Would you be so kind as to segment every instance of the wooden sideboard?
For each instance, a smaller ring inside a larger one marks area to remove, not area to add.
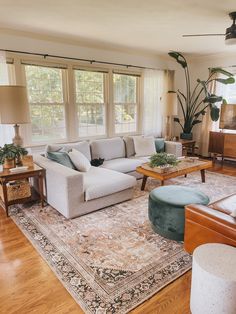
[[[208,152],[213,154],[215,159],[217,155],[221,155],[222,157],[222,161],[223,163],[224,157],[235,158],[236,158],[236,134],[231,133],[217,132],[210,131],[209,138],[209,143]]]

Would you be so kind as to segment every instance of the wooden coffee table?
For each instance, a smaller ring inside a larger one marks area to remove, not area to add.
[[[176,166],[170,169],[168,172],[163,173],[162,174],[158,168],[152,168],[146,163],[141,166],[137,167],[136,170],[139,173],[143,174],[143,179],[142,183],[141,190],[145,189],[146,182],[148,177],[149,177],[161,180],[161,185],[164,185],[164,181],[173,178],[184,175],[186,177],[188,173],[191,173],[196,171],[200,171],[201,175],[202,182],[205,182],[205,170],[211,168],[212,166],[212,161],[201,160],[199,159],[200,160],[196,160],[193,162],[189,162],[184,160],[182,161]]]

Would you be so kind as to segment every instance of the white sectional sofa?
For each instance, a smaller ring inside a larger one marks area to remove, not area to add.
[[[73,148],[78,150],[84,154],[89,160],[97,158],[105,158],[103,165],[99,167],[91,167],[88,172],[81,172],[71,169],[53,161],[39,154],[34,155],[34,161],[40,166],[46,169],[46,186],[47,202],[67,218],[72,218],[121,202],[132,198],[133,192],[133,188],[136,184],[136,180],[137,174],[135,169],[149,158],[147,156],[136,158],[131,138],[116,138],[96,140],[90,143],[86,141],[74,143],[49,145],[46,151],[59,151],[61,150],[68,151]],[[178,157],[182,155],[182,144],[173,142],[165,142],[165,151],[168,153],[173,153]]]
[[[134,170],[143,163],[148,161],[150,156],[135,157],[135,152],[134,145],[132,141],[132,137],[123,137],[125,138],[115,137],[117,138],[104,139],[93,141],[90,143],[92,159],[97,158],[104,158],[105,160],[101,167],[120,172],[135,176],[137,178],[142,177]],[[182,157],[182,144],[178,142],[165,141],[165,152],[167,153],[176,155],[176,157]]]

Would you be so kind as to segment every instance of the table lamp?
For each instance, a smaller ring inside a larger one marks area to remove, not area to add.
[[[14,85],[2,85],[0,88],[0,124],[14,124],[15,134],[13,141],[14,145],[23,146],[23,140],[19,134],[19,124],[30,123],[30,119],[28,103],[26,89],[24,86]]]
[[[177,97],[176,93],[167,93],[167,94],[165,98],[165,105],[164,103],[166,110],[166,136],[167,140],[170,140],[172,135],[172,123],[171,119],[173,115],[174,116],[178,115],[177,101]]]

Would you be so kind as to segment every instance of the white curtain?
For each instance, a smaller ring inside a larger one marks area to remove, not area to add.
[[[144,70],[144,85],[143,120],[142,118],[143,124],[143,135],[153,135],[158,137],[162,137],[163,123],[163,110],[161,102],[161,98],[163,94],[164,90],[164,71],[158,70]]]
[[[2,146],[7,143],[11,143],[14,135],[14,130],[12,126],[13,125],[4,125],[0,124],[0,146]],[[6,59],[5,52],[0,52],[0,85],[9,85],[9,83],[8,66],[6,62]]]

